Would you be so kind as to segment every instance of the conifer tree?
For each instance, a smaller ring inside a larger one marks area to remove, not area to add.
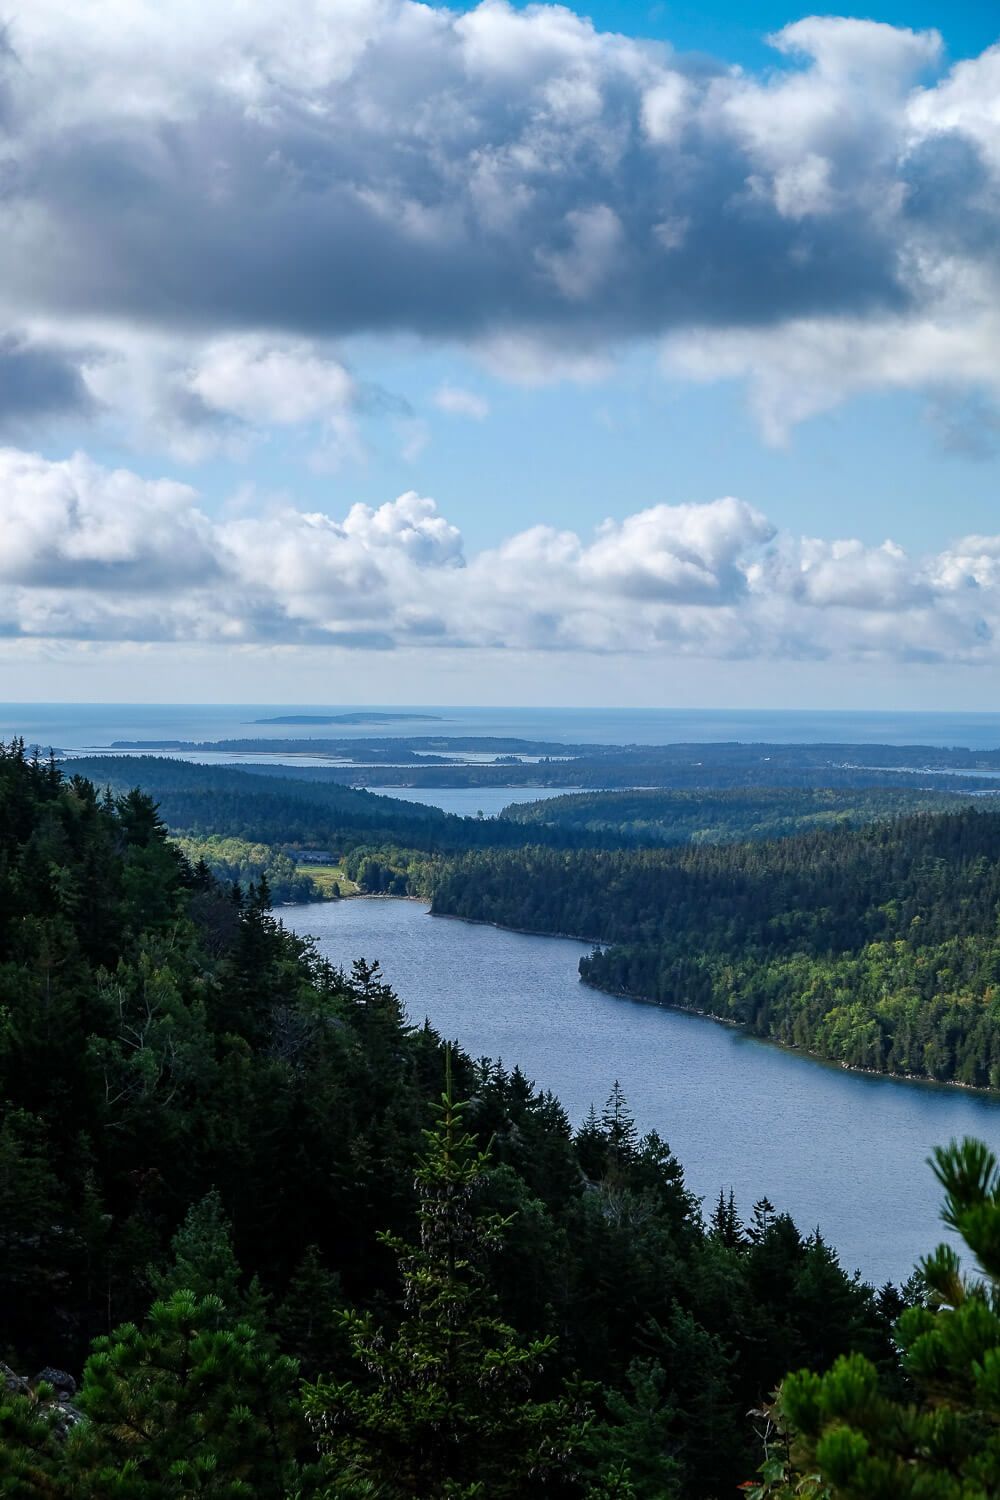
[[[81,1500],[248,1500],[283,1500],[298,1487],[302,1475],[295,1455],[304,1435],[295,1394],[297,1370],[294,1360],[270,1354],[249,1324],[232,1324],[219,1298],[180,1291],[152,1307],[146,1326],[126,1325],[98,1341],[86,1366],[79,1400],[85,1419],[69,1435],[65,1461],[70,1478],[70,1493]]]
[[[231,1224],[224,1211],[218,1190],[213,1189],[191,1208],[171,1241],[172,1263],[163,1272],[154,1272],[151,1278],[155,1294],[161,1300],[183,1289],[198,1298],[214,1295],[233,1313],[239,1307],[241,1271],[233,1249]]]
[[[619,1171],[633,1163],[638,1152],[639,1136],[635,1121],[629,1110],[623,1089],[616,1078],[603,1112],[601,1122],[606,1140],[610,1164]]]
[[[896,1337],[915,1398],[900,1402],[883,1386],[876,1366],[859,1353],[842,1356],[824,1376],[806,1370],[786,1378],[769,1418],[774,1436],[759,1484],[749,1493],[758,1500],[799,1495],[825,1500],[992,1500],[1000,1491],[1000,1163],[981,1141],[967,1138],[935,1151],[932,1165],[945,1194],[942,1218],[975,1256],[980,1274],[965,1277],[958,1254],[944,1243],[919,1264],[928,1304],[908,1307],[896,1323]]]
[[[344,1315],[354,1355],[372,1377],[373,1384],[322,1380],[305,1388],[305,1407],[329,1466],[328,1497],[419,1497],[423,1500],[512,1499],[527,1494],[578,1495],[574,1455],[583,1427],[567,1399],[533,1399],[532,1388],[554,1349],[553,1338],[522,1339],[500,1316],[488,1275],[487,1258],[501,1247],[511,1221],[477,1208],[476,1195],[490,1162],[463,1124],[463,1108],[453,1097],[449,1068],[448,1081],[417,1168],[419,1240],[412,1244],[390,1234],[381,1237],[397,1256],[403,1285],[403,1309],[398,1331],[388,1331],[369,1313]]]
[[[738,1249],[746,1244],[747,1236],[739,1217],[732,1187],[727,1199],[720,1188],[718,1201],[709,1221],[709,1234],[726,1249]]]

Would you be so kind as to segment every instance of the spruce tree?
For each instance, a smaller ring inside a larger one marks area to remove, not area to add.
[[[329,1467],[328,1497],[419,1497],[423,1500],[508,1499],[529,1494],[578,1495],[574,1454],[583,1428],[568,1399],[535,1399],[532,1390],[555,1346],[552,1337],[524,1339],[501,1318],[488,1273],[488,1257],[501,1249],[511,1220],[482,1211],[475,1201],[490,1162],[463,1124],[463,1106],[453,1099],[450,1072],[417,1172],[419,1239],[415,1244],[389,1234],[381,1237],[397,1256],[403,1288],[403,1305],[398,1329],[388,1330],[370,1314],[348,1313],[344,1320],[354,1354],[371,1379],[363,1382],[321,1380],[305,1388],[305,1407]]]

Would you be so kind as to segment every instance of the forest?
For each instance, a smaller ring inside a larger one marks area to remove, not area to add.
[[[181,836],[174,841],[190,865],[195,866],[203,863],[217,880],[224,883],[235,884],[248,891],[251,884],[259,885],[264,882],[274,904],[302,903],[322,899],[323,893],[310,877],[308,866],[300,867],[294,858],[279,848],[242,839],[213,834],[206,837]]]
[[[1000,1087],[1000,814],[981,807],[913,814],[852,829],[823,830],[759,843],[695,844],[680,849],[483,851],[414,866],[410,883],[430,896],[436,911],[522,929],[583,937],[599,945],[580,965],[584,980],[606,990],[692,1009],[740,1023],[754,1033],[849,1065],[983,1087]]]
[[[645,844],[717,843],[783,837],[812,829],[856,826],[915,810],[950,810],[956,805],[956,794],[916,789],[750,787],[738,790],[705,789],[680,791],[640,788],[614,792],[588,792],[511,805],[503,815],[528,829],[574,831],[603,836],[610,847],[617,840]]]
[[[1000,752],[923,746],[832,744],[704,743],[653,745],[596,745],[478,736],[423,735],[402,737],[344,738],[245,738],[214,741],[155,740],[114,742],[108,749],[140,752],[229,753],[245,757],[254,770],[357,786],[490,787],[534,786],[617,790],[644,787],[690,790],[759,787],[798,788],[839,788],[892,787],[949,793],[980,793],[990,790],[1000,769]],[[271,758],[279,754],[307,759],[329,757],[330,765],[282,766]]]
[[[875,1495],[987,1500],[1000,1477],[991,1371],[1000,1367],[1000,1318],[985,1291],[962,1279],[951,1247],[932,1252],[905,1286],[874,1288],[844,1271],[819,1230],[803,1234],[775,1201],[695,1200],[666,1140],[638,1132],[618,1079],[577,1128],[545,1087],[409,1023],[403,1002],[362,955],[343,973],[281,926],[263,881],[218,880],[199,846],[176,841],[147,792],[103,790],[14,744],[0,752],[0,1494],[35,1500],[336,1500],[470,1500],[531,1494],[611,1500],[720,1500],[740,1489],[758,1499],[858,1500]],[[926,921],[931,944],[973,942],[995,902],[994,817],[962,812],[757,844],[648,851],[477,851],[436,861],[442,896],[464,870],[474,899],[529,857],[554,899],[537,920],[589,921],[597,881],[612,894],[622,934],[697,905],[716,952],[740,930],[765,960],[784,916],[780,894],[846,885],[836,909],[800,907],[795,941],[817,955],[866,911],[868,947],[881,942],[879,923]],[[947,1216],[989,1276],[1000,1278],[1000,1168],[977,1142],[938,1153]],[[892,913],[865,904],[881,880],[893,881]]]
[[[361,957],[349,974],[332,969],[280,925],[258,886],[244,894],[184,857],[145,793],[107,794],[14,746],[0,754],[0,1343],[8,1374],[0,1408],[0,1492],[21,1496],[517,1495],[529,1483],[551,1495],[722,1496],[753,1473],[761,1454],[745,1415],[793,1366],[827,1369],[841,1354],[863,1354],[898,1388],[890,1325],[917,1289],[871,1288],[845,1273],[819,1234],[804,1234],[773,1204],[696,1203],[666,1142],[638,1135],[620,1087],[575,1131],[557,1100],[517,1072],[473,1060],[407,1020],[403,1004]]]
[[[157,802],[168,826],[178,834],[195,838],[224,837],[281,847],[334,848],[339,852],[384,841],[397,847],[431,852],[544,845],[557,848],[640,848],[648,845],[774,837],[816,827],[860,824],[918,809],[943,809],[956,805],[956,794],[913,787],[802,788],[772,787],[579,793],[532,804],[511,804],[499,818],[481,819],[446,814],[438,808],[342,785],[324,768],[206,765],[158,755],[76,757],[64,767],[120,794],[139,783]]]
[[[82,763],[118,796],[139,778],[172,832],[227,881],[267,878],[275,902],[315,898],[306,867],[295,868],[294,851],[327,850],[364,892],[424,896],[438,913],[592,941],[596,950],[580,965],[584,980],[604,990],[713,1014],[768,1038],[855,1067],[990,1088],[1000,1088],[1000,948],[996,917],[1000,895],[1000,818],[991,795],[964,806],[961,796],[908,788],[716,788],[581,793],[508,808],[499,819],[464,818],[314,778],[148,757],[97,759]]]

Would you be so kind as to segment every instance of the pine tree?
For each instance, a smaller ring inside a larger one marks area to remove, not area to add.
[[[804,1370],[787,1378],[769,1415],[778,1433],[753,1494],[759,1500],[803,1494],[829,1500],[988,1500],[1000,1493],[1000,1163],[983,1143],[970,1138],[935,1151],[932,1165],[946,1195],[942,1217],[974,1254],[982,1275],[963,1277],[959,1255],[944,1243],[919,1264],[928,1304],[909,1306],[896,1323],[896,1338],[913,1392],[902,1402],[880,1382],[878,1368],[859,1353],[842,1356],[824,1376]]]
[[[531,1494],[579,1494],[574,1454],[583,1427],[566,1399],[533,1400],[532,1388],[555,1347],[552,1337],[524,1340],[500,1316],[485,1262],[501,1248],[511,1221],[479,1210],[475,1200],[490,1161],[463,1125],[463,1106],[454,1101],[449,1073],[434,1127],[425,1132],[426,1149],[417,1166],[419,1240],[414,1245],[392,1235],[381,1236],[397,1257],[403,1284],[403,1310],[398,1330],[390,1333],[369,1314],[346,1314],[345,1323],[355,1356],[372,1377],[373,1385],[323,1380],[305,1388],[305,1407],[329,1466],[328,1496],[419,1497],[424,1500],[480,1496],[500,1500]]]
[[[775,1205],[765,1196],[755,1202],[752,1209],[752,1219],[747,1231],[747,1236],[752,1243],[759,1244],[763,1242],[774,1219],[776,1212]]]
[[[180,1292],[153,1306],[146,1326],[126,1325],[98,1341],[86,1366],[79,1401],[86,1419],[69,1434],[64,1462],[71,1481],[67,1491],[79,1500],[230,1500],[285,1500],[302,1478],[295,1454],[305,1435],[295,1395],[297,1368],[293,1360],[271,1355],[250,1325],[231,1323],[219,1299]]]

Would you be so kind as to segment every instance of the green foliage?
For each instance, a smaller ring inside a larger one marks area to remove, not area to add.
[[[535,1400],[531,1393],[555,1347],[551,1337],[522,1340],[502,1318],[483,1263],[501,1247],[511,1221],[477,1208],[476,1199],[490,1162],[462,1123],[462,1106],[454,1102],[449,1071],[448,1086],[437,1109],[435,1127],[425,1132],[425,1150],[417,1168],[419,1241],[412,1244],[390,1234],[382,1237],[398,1259],[403,1288],[403,1313],[398,1329],[391,1335],[369,1314],[348,1313],[344,1319],[356,1359],[373,1378],[373,1386],[322,1381],[305,1390],[306,1409],[332,1473],[328,1495],[403,1497],[515,1497],[526,1493],[577,1494],[574,1453],[582,1434],[581,1422],[566,1399]]]
[[[240,1304],[241,1272],[233,1250],[231,1225],[224,1211],[219,1193],[214,1189],[189,1209],[183,1223],[171,1240],[172,1262],[164,1271],[152,1273],[151,1280],[156,1297],[162,1301],[181,1289],[199,1298],[214,1296],[228,1309],[236,1309]]]
[[[175,841],[186,859],[194,866],[201,861],[216,879],[230,884],[237,883],[247,890],[252,882],[258,884],[262,878],[266,880],[274,902],[279,904],[311,901],[323,898],[307,871],[300,869],[289,855],[266,844],[238,838],[213,835],[206,838],[180,837]]]
[[[760,1496],[796,1494],[793,1482],[807,1482],[815,1487],[802,1492],[846,1500],[987,1500],[1000,1491],[1000,1166],[984,1143],[970,1139],[936,1150],[932,1164],[945,1193],[942,1219],[959,1234],[976,1259],[977,1275],[962,1275],[959,1255],[944,1243],[921,1262],[920,1274],[927,1301],[904,1310],[894,1330],[910,1391],[903,1401],[887,1388],[873,1364],[859,1352],[839,1357],[824,1375],[805,1369],[785,1380],[772,1413],[784,1438],[783,1470],[765,1469],[759,1489]]]
[[[403,1354],[442,1359],[451,1308],[469,1332],[456,1410],[485,1441],[492,1485],[504,1432],[522,1471],[530,1456],[554,1494],[563,1483],[654,1500],[668,1481],[688,1500],[717,1500],[753,1467],[753,1442],[743,1418],[791,1365],[862,1351],[881,1368],[890,1360],[887,1326],[899,1307],[844,1275],[829,1250],[778,1214],[734,1244],[705,1229],[675,1157],[655,1134],[639,1139],[620,1088],[577,1136],[558,1101],[518,1071],[452,1054],[456,1093],[469,1100],[452,1131],[473,1164],[492,1142],[458,1230],[472,1237],[442,1282],[441,1245],[420,1235],[443,1164],[428,1145],[416,1188],[412,1166],[441,1086],[445,1048],[430,1027],[411,1028],[400,1001],[372,962],[341,973],[280,925],[265,876],[236,892],[176,849],[151,799],[126,787],[113,796],[27,757],[19,745],[0,750],[0,1352],[14,1371],[57,1365],[79,1376],[97,1339],[82,1385],[86,1422],[67,1434],[70,1414],[36,1382],[6,1392],[0,1417],[0,1477],[11,1495],[216,1495],[308,1492],[315,1444],[295,1410],[288,1357],[317,1388],[354,1392],[357,1442],[392,1420],[377,1358],[398,1354],[407,1421],[428,1435],[418,1369]],[[596,1450],[580,1443],[566,1473],[559,1442],[581,1401],[593,1407]],[[286,802],[260,792],[267,817],[313,819],[319,801]],[[375,1368],[359,1371],[352,1348],[370,1325]],[[268,778],[239,775],[241,817]],[[443,1476],[464,1488],[486,1480],[444,1465]],[[401,1257],[412,1304],[397,1311]],[[439,855],[427,850],[406,877],[432,869]],[[486,1360],[499,1400],[487,1411]],[[146,1321],[151,1286],[165,1309]],[[219,790],[221,818],[235,808]],[[487,819],[474,837],[495,836]]]
[[[295,1404],[297,1369],[292,1360],[269,1354],[248,1324],[231,1327],[220,1299],[177,1292],[167,1301],[154,1304],[145,1330],[129,1324],[97,1342],[85,1369],[81,1405],[88,1419],[72,1434],[70,1462],[79,1493],[144,1500],[164,1500],[199,1495],[238,1500],[248,1497],[284,1497],[298,1475],[294,1455],[301,1434]]]
[[[220,1299],[178,1292],[166,1301],[154,1303],[145,1326],[126,1325],[98,1341],[85,1367],[82,1390],[73,1409],[57,1404],[44,1384],[27,1393],[11,1392],[0,1406],[0,1493],[28,1497],[54,1496],[92,1500],[284,1500],[305,1477],[295,1455],[304,1435],[296,1396],[297,1368],[293,1360],[271,1354],[248,1325],[232,1324]]]
[[[581,963],[582,978],[597,987],[719,1016],[772,1039],[860,1068],[961,1082],[978,1087],[1000,1087],[1000,860],[996,855],[1000,814],[967,809],[767,842],[669,849],[564,851],[540,848],[470,852],[429,867],[417,884],[432,895],[434,911],[527,930],[575,935],[603,944]]]

